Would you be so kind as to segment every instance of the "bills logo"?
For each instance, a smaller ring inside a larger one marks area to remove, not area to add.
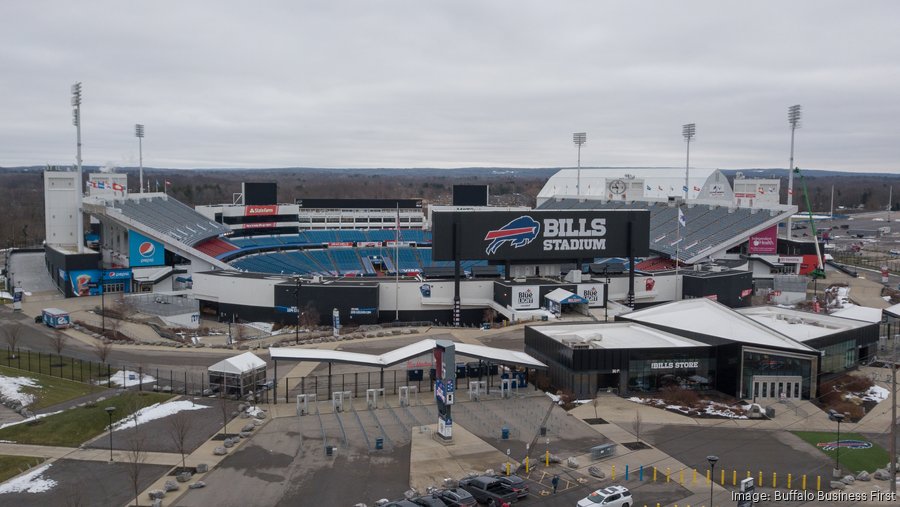
[[[484,239],[486,241],[492,241],[485,250],[488,255],[494,255],[500,247],[507,242],[514,248],[520,248],[525,246],[532,242],[538,235],[541,228],[540,224],[529,216],[522,216],[511,221],[499,229],[488,231]]]
[[[872,447],[872,443],[867,441],[857,440],[842,440],[838,441],[822,442],[815,444],[824,450],[829,451],[837,449],[838,447],[846,449],[867,449]]]
[[[147,241],[140,244],[138,248],[138,251],[141,256],[145,258],[148,258],[153,256],[155,252],[155,246],[150,242]]]

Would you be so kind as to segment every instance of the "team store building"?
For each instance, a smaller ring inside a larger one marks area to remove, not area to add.
[[[572,391],[578,398],[591,397],[599,390],[614,389],[621,393],[655,391],[670,386],[701,390],[714,390],[746,400],[808,399],[816,398],[818,385],[830,377],[855,367],[873,354],[878,340],[878,324],[772,307],[756,307],[734,310],[705,297],[663,304],[618,316],[617,322],[529,326],[525,332],[525,351],[548,365],[551,383],[558,388]]]

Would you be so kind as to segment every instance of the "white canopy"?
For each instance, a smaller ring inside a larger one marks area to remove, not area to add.
[[[400,363],[409,359],[430,353],[435,348],[435,339],[426,339],[391,351],[378,356],[374,355],[324,349],[276,348],[269,348],[270,357],[275,360],[320,361],[355,364],[374,367],[388,367]],[[545,364],[523,352],[456,342],[454,346],[457,355],[489,360],[497,363],[539,368],[546,368]]]
[[[222,360],[208,367],[208,371],[236,374],[240,374],[252,371],[260,367],[265,368],[266,362],[251,352],[245,352],[245,353]]]
[[[578,299],[582,303],[587,303],[587,300],[580,296],[576,294],[561,288],[558,288],[545,295],[546,298],[556,303],[561,303],[573,297]]]

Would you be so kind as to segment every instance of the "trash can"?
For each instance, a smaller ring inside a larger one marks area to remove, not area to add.
[[[540,429],[540,436],[544,437],[547,433],[547,429],[545,426],[541,426]]]
[[[378,450],[382,450],[383,448],[383,438],[378,436],[375,440],[375,449]]]
[[[501,428],[501,437],[504,441],[505,440],[509,439],[509,432],[510,432],[508,427],[505,426]]]
[[[325,449],[326,451],[326,456],[331,456],[333,455],[334,447],[335,446],[327,445]]]

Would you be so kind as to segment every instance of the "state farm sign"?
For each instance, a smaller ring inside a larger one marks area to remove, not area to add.
[[[278,205],[251,205],[245,207],[244,214],[246,216],[257,216],[278,215]]]

